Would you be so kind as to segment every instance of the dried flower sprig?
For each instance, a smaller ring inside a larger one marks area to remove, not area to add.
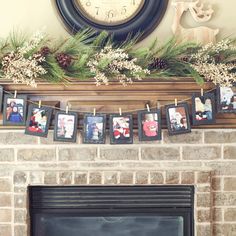
[[[193,67],[199,74],[204,75],[205,79],[212,82],[216,85],[219,85],[225,87],[231,87],[236,81],[236,73],[233,73],[232,71],[235,67],[235,65],[231,64],[217,63],[219,64],[211,63],[198,63],[194,65],[192,65]]]
[[[200,46],[194,43],[187,43],[179,44],[177,39],[173,38],[166,43],[160,46],[157,45],[157,40],[147,48],[142,48],[133,47],[136,40],[128,39],[123,44],[115,44],[106,32],[101,32],[98,36],[93,30],[87,29],[79,32],[75,35],[67,38],[62,41],[57,43],[52,41],[42,32],[37,32],[29,39],[23,34],[18,34],[14,33],[5,40],[0,40],[0,78],[13,80],[14,83],[25,83],[33,87],[37,86],[36,79],[38,78],[57,83],[68,81],[68,78],[89,79],[94,78],[97,85],[105,84],[108,85],[111,80],[116,80],[125,86],[133,82],[134,79],[140,80],[145,77],[158,78],[162,77],[169,78],[173,76],[178,77],[193,77],[197,83],[202,84],[205,79],[221,86],[230,86],[235,82],[236,72],[236,49],[235,45],[236,39],[225,39],[215,44],[211,43],[204,46]]]
[[[30,36],[30,39],[25,42],[24,43],[21,47],[18,48],[18,51],[21,55],[25,55],[30,52],[36,49],[45,38],[45,34],[41,31],[37,31],[34,35],[33,34],[31,38]]]
[[[106,46],[99,52],[94,55],[87,64],[90,69],[90,72],[94,74],[94,78],[97,86],[102,84],[109,85],[109,78],[115,78],[124,86],[133,82],[133,79],[141,80],[144,75],[150,74],[150,70],[144,69],[140,66],[136,64],[137,58],[130,59],[128,54],[123,49],[119,48],[112,48],[112,46]]]
[[[236,49],[231,40],[225,39],[215,44],[211,43],[203,46],[194,54],[192,56],[190,61],[194,70],[204,77],[208,81],[212,82],[216,85],[219,85],[225,87],[231,87],[236,81],[236,75],[235,71],[236,67],[236,60],[231,61],[226,59],[232,55],[236,55]],[[221,58],[225,59],[224,62]]]
[[[45,61],[45,57],[39,53],[35,53],[32,55],[29,54],[38,47],[44,38],[44,34],[38,32],[34,35],[20,47],[15,51],[13,51],[5,55],[2,59],[2,66],[4,77],[7,79],[13,80],[14,83],[24,83],[33,87],[37,87],[35,79],[41,76],[46,74],[48,72],[40,64]]]
[[[25,56],[20,53],[16,53],[12,52],[11,53],[3,57],[2,63],[4,75],[6,79],[13,80],[13,82],[17,84],[19,83],[23,83],[31,86],[32,87],[37,87],[37,85],[35,81],[35,79],[40,77],[42,75],[46,74],[47,72],[39,63],[43,62],[46,59],[43,57],[38,55],[34,57],[25,58],[23,57]]]

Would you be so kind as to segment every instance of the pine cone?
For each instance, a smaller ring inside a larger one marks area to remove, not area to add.
[[[61,68],[62,67],[64,69],[68,68],[71,64],[72,60],[72,57],[70,55],[63,53],[58,53],[56,56],[57,61]]]
[[[214,57],[216,63],[220,63],[221,62],[225,59],[224,55],[220,54],[216,55]]]
[[[186,56],[181,58],[182,61],[187,63],[188,61],[189,63],[189,57]]]
[[[39,52],[43,57],[44,57],[51,53],[50,48],[46,46],[44,47],[42,47]]]
[[[163,69],[167,68],[168,65],[166,61],[160,58],[154,58],[152,63],[150,64],[149,65],[149,69]]]

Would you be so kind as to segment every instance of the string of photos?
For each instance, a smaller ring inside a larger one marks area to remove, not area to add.
[[[43,137],[47,137],[49,128],[51,121],[53,110],[56,110],[54,130],[54,141],[72,142],[76,142],[78,119],[78,113],[84,114],[83,137],[83,143],[98,144],[104,144],[106,135],[106,120],[107,114],[103,113],[96,113],[96,108],[90,113],[69,110],[68,105],[65,111],[59,108],[50,106],[44,106],[41,101],[35,102],[28,100],[26,95],[19,95],[16,90],[14,94],[5,90],[0,85],[0,98],[1,110],[3,102],[3,125],[26,126],[25,130],[25,134]],[[202,88],[200,93],[196,93],[190,98],[178,102],[177,97],[172,104],[165,105],[167,123],[169,135],[176,135],[191,132],[191,123],[194,125],[215,124],[215,120],[216,112],[236,112],[236,87],[218,87],[215,94],[215,88],[204,92]],[[122,113],[121,107],[118,114],[109,114],[109,118],[110,144],[133,144],[133,122],[132,113],[138,112],[138,132],[140,141],[146,141],[161,140],[161,107],[158,102],[156,107],[150,107],[147,103],[146,110],[132,110]],[[192,99],[192,122],[190,122],[189,107],[187,101]],[[27,107],[27,102],[30,105]]]

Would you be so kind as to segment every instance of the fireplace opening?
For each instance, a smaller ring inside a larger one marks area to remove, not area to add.
[[[29,200],[31,231],[31,236],[89,236],[93,235],[100,236],[155,236],[159,235],[164,236],[194,236],[194,186],[67,186],[29,186]]]

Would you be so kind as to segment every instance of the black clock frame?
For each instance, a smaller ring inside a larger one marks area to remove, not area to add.
[[[168,4],[168,0],[146,0],[143,6],[137,15],[125,23],[117,25],[104,25],[96,23],[85,17],[79,10],[76,3],[76,0],[55,0],[56,7],[62,20],[70,34],[74,34],[80,30],[86,28],[90,27],[94,29],[98,32],[105,30],[112,34],[115,41],[122,41],[126,39],[129,35],[134,36],[138,33],[142,33],[140,39],[147,37],[158,25],[162,19],[166,10]]]

